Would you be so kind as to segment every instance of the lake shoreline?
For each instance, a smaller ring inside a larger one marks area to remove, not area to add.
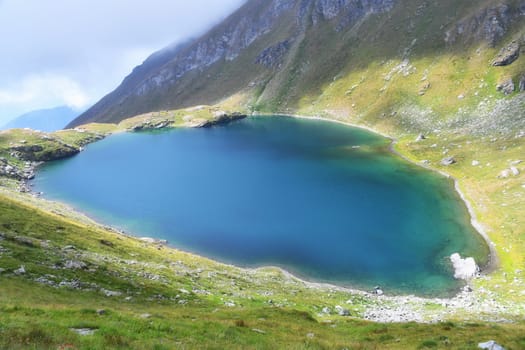
[[[272,266],[264,266],[251,268],[249,267],[242,267],[232,264],[223,263],[216,260],[210,259],[220,264],[237,268],[246,271],[258,271],[266,269],[277,269],[281,271],[282,275],[288,278],[292,278],[302,283],[309,288],[324,290],[335,290],[356,295],[365,295],[372,298],[378,298],[384,300],[395,301],[401,298],[404,300],[408,299],[418,303],[431,301],[440,303],[453,300],[457,298],[462,298],[465,292],[462,290],[455,291],[453,296],[443,297],[430,297],[409,295],[408,293],[390,294],[386,291],[387,295],[378,295],[371,291],[338,285],[332,282],[317,282],[299,277],[283,268]],[[375,134],[387,138],[392,141],[389,148],[393,153],[398,155],[412,163],[421,166],[402,155],[393,148],[396,140],[389,136],[376,131],[370,128],[341,121],[318,117],[278,114],[277,116],[291,117],[305,119],[312,119],[339,123],[348,126],[366,130]],[[112,231],[125,236],[140,239],[140,235],[131,234],[118,229],[119,228],[112,228]],[[58,201],[57,203],[66,207],[72,212],[79,213],[92,221],[96,221],[89,216],[75,209],[68,205]],[[100,227],[107,228],[108,226],[97,222]],[[452,178],[446,174],[439,172],[449,178]],[[180,251],[177,247],[169,247]],[[472,208],[467,205],[469,210]],[[256,114],[263,116],[265,114]],[[172,128],[168,126],[165,129]],[[462,199],[461,191],[459,192]],[[46,198],[42,200],[48,201]],[[401,321],[409,321],[410,319]],[[199,255],[194,253],[189,254]]]
[[[463,192],[460,187],[459,180],[453,176],[441,170],[433,168],[427,165],[420,163],[414,161],[395,149],[395,145],[399,142],[396,138],[369,127],[340,120],[317,116],[311,116],[288,114],[283,113],[275,114],[256,113],[252,116],[262,115],[260,116],[269,116],[274,115],[309,120],[318,120],[340,124],[368,131],[381,136],[390,140],[389,151],[410,163],[441,175],[452,181],[455,190],[467,208],[470,218],[471,225],[484,240],[489,250],[488,262],[484,266],[480,266],[481,273],[485,274],[489,274],[495,271],[499,268],[499,258],[494,244],[486,232],[483,226],[478,220],[472,205]]]

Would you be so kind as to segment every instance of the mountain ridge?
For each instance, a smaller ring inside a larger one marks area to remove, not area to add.
[[[132,72],[119,87],[69,125],[74,126],[91,122],[114,122],[146,112],[175,109],[205,104],[216,104],[233,96],[242,95],[239,108],[267,111],[302,111],[305,97],[312,103],[322,94],[326,85],[359,70],[378,71],[380,67],[370,67],[377,62],[418,58],[439,61],[441,56],[456,55],[459,61],[468,65],[469,55],[481,52],[482,56],[494,55],[494,51],[512,40],[525,34],[525,1],[498,1],[490,0],[479,3],[468,1],[445,1],[438,3],[422,0],[348,0],[344,1],[322,0],[278,0],[268,1],[252,0],[201,37],[171,50],[162,50],[154,55],[163,55],[162,63],[157,64],[150,58]],[[512,73],[515,85],[519,86],[519,74],[525,74],[520,60]],[[369,114],[364,108],[356,108],[351,114]],[[338,92],[332,100],[343,99],[345,92]],[[372,91],[363,91],[371,99],[376,99]],[[503,71],[493,74],[505,75]]]
[[[29,128],[48,132],[60,130],[74,119],[80,113],[67,106],[60,106],[58,107],[36,110],[25,113],[13,119],[0,128],[0,129],[23,128]]]

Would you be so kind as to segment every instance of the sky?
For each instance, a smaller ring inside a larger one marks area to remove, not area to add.
[[[119,85],[126,75],[155,51],[174,43],[180,42],[200,35],[238,8],[246,0],[48,0],[0,0],[0,125],[26,112],[38,109],[67,105],[78,110],[86,109]]]

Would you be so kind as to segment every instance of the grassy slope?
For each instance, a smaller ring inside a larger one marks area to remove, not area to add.
[[[73,347],[102,349],[110,347],[167,349],[174,348],[367,348],[393,349],[439,347],[470,348],[480,340],[495,339],[512,349],[525,347],[525,324],[485,325],[477,323],[449,322],[434,325],[402,324],[380,325],[340,316],[318,316],[321,307],[344,303],[348,299],[352,300],[351,312],[357,315],[368,301],[362,296],[326,289],[313,289],[272,269],[247,271],[223,265],[182,252],[143,242],[107,231],[92,223],[81,223],[56,214],[45,213],[0,195],[1,265],[6,271],[1,274],[0,297],[0,348],[56,348],[70,343]],[[84,290],[38,284],[32,280],[44,276],[49,281],[78,281],[84,285]],[[93,336],[81,337],[72,332],[69,328],[91,328],[97,330]],[[63,267],[68,260],[85,262],[85,268],[72,270]],[[26,274],[19,276],[10,273],[21,265],[25,266]],[[103,290],[122,292],[120,296],[106,297]],[[101,309],[106,311],[102,316],[96,312]],[[73,245],[76,249],[63,249]]]
[[[482,308],[473,312],[467,304],[447,314],[446,301],[432,300],[403,301],[393,298],[382,298],[324,286],[312,286],[289,276],[276,269],[244,270],[153,244],[149,244],[106,229],[61,205],[14,192],[13,181],[2,179],[0,189],[0,267],[5,270],[0,273],[0,348],[55,348],[69,344],[81,348],[197,348],[374,348],[389,349],[439,347],[470,348],[480,341],[495,339],[510,349],[525,347],[525,324],[489,324],[477,321],[467,321],[502,317],[519,320],[523,310],[513,310],[516,296],[505,294],[479,295],[480,299],[510,297],[507,303],[498,303],[507,308],[499,313],[489,310],[487,316]],[[211,108],[153,113],[127,120],[118,125],[88,125],[84,133],[69,131],[51,135],[71,144],[83,144],[82,140],[92,132],[105,133],[130,129],[137,125],[173,120],[174,126],[192,124],[187,115],[193,115],[195,121],[212,119]],[[395,308],[400,304],[407,304],[425,319],[443,318],[450,321],[434,325],[412,324],[375,324],[359,320],[371,310],[381,313]],[[334,311],[336,304],[348,308],[353,317],[321,313],[325,306]],[[12,142],[22,135],[30,142],[29,131],[15,131],[0,134]],[[69,328],[97,328],[94,336],[80,337]],[[81,262],[86,265],[79,269],[64,268],[68,261]],[[109,298],[103,294],[108,290],[123,293]],[[27,272],[21,276],[14,273],[22,264]],[[476,282],[486,288],[493,285],[483,280]],[[501,284],[500,275],[489,277]],[[400,142],[399,150],[410,142]],[[97,313],[98,309],[105,309],[104,316]],[[74,250],[63,249],[72,245]]]

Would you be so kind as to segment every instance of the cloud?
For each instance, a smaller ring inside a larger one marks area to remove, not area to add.
[[[132,69],[154,52],[168,45],[199,35],[240,6],[245,0],[195,0],[189,1],[175,0],[114,0],[110,1],[104,0],[0,0],[0,32],[2,36],[2,53],[0,57],[0,120],[14,117],[33,108],[48,108],[60,104],[79,105],[93,103],[115,88]]]
[[[47,75],[49,76],[32,76],[25,79],[15,86],[12,86],[5,90],[0,90],[0,104],[18,104],[29,103],[33,101],[46,100],[54,100],[62,104],[77,108],[83,108],[90,101],[86,94],[77,83],[66,77]]]
[[[78,110],[85,108],[92,102],[87,94],[78,83],[65,76],[48,75],[30,76],[23,79],[17,83],[0,89],[0,104],[5,111],[17,111],[17,113],[10,117],[15,117],[19,114],[32,110],[47,107],[66,105]],[[7,121],[6,117],[3,121]]]

